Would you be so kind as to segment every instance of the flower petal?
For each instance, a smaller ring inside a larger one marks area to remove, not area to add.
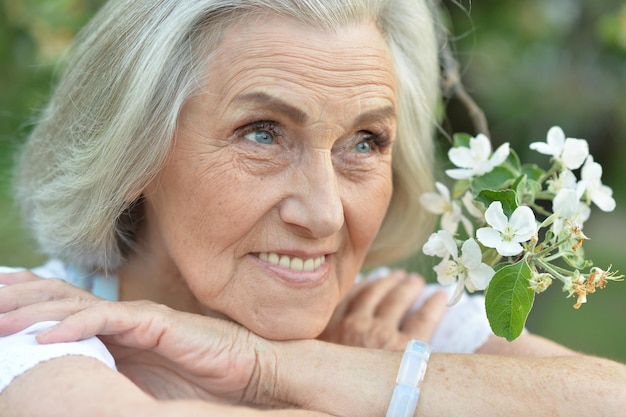
[[[491,143],[488,137],[481,133],[476,136],[470,139],[470,148],[474,157],[483,160],[487,160],[490,155],[492,150]]]
[[[591,211],[590,207],[585,204],[581,202],[579,202],[577,209],[577,211],[574,218],[575,222],[582,228],[583,224],[589,219],[591,212]]]
[[[553,203],[553,212],[557,213],[563,218],[570,218],[575,215],[577,211],[579,200],[578,194],[575,190],[571,189],[563,188],[557,194],[554,198]]]
[[[524,242],[529,240],[536,232],[536,222],[534,214],[531,208],[527,206],[519,206],[513,212],[509,220],[509,224],[515,231],[515,237],[518,242]]]
[[[435,186],[437,190],[443,199],[450,201],[450,193],[447,187],[443,184],[439,182],[435,182]]]
[[[456,260],[458,257],[458,248],[456,243],[451,233],[445,230],[440,230],[436,233],[439,239],[445,247],[448,253]]]
[[[459,299],[460,300],[464,293],[464,284],[463,280],[459,280],[459,281],[456,288],[447,305],[448,306],[452,306],[458,303]]]
[[[565,141],[561,158],[565,166],[570,169],[578,169],[583,163],[589,154],[589,147],[587,141],[583,139],[579,139],[567,138]]]
[[[604,185],[600,185],[600,186],[588,191],[591,199],[594,204],[604,212],[610,212],[614,210],[616,206],[616,202],[612,196],[613,190],[609,187]]]
[[[441,228],[446,231],[452,234],[455,234],[458,228],[459,219],[458,215],[459,213],[448,211],[441,216]]]
[[[467,191],[464,195],[462,199],[463,204],[469,214],[476,218],[481,219],[483,219],[483,214],[474,204],[473,200],[473,196],[471,192]]]
[[[484,227],[477,229],[476,234],[477,240],[481,242],[484,246],[492,248],[496,248],[502,241],[501,233],[490,227]]]
[[[457,266],[455,262],[449,259],[444,259],[438,264],[433,268],[437,275],[437,281],[442,285],[449,285],[455,282],[457,277],[456,275],[450,273],[450,271],[455,271]]]
[[[487,288],[492,278],[495,274],[495,271],[491,267],[484,263],[482,263],[475,268],[468,271],[471,282],[476,290],[483,290]]]
[[[474,174],[474,176],[480,176],[492,171],[494,167],[494,166],[490,161],[486,160],[482,161],[482,160],[476,162],[473,168]]]
[[[489,160],[493,167],[501,165],[508,157],[510,153],[510,147],[509,143],[505,143],[498,147],[494,153]]]
[[[474,158],[470,149],[466,147],[453,147],[448,152],[448,157],[453,164],[458,167],[463,168],[472,168],[474,165]]]
[[[561,188],[569,188],[573,189],[576,188],[577,184],[577,179],[573,172],[569,170],[563,170],[559,176],[558,179]]]
[[[555,236],[558,236],[563,229],[564,224],[564,220],[560,218],[556,218],[552,226],[552,230]]]
[[[514,256],[519,254],[523,251],[523,247],[517,242],[511,241],[507,242],[502,240],[496,247],[496,251],[503,256]]]
[[[482,261],[482,254],[481,250],[479,246],[472,237],[464,242],[461,248],[461,262],[466,268],[471,269],[478,267]]]
[[[552,149],[552,155],[556,157],[560,157],[562,153],[564,145],[565,139],[565,135],[562,129],[558,126],[554,126],[549,129],[547,136],[547,143]]]
[[[554,156],[554,151],[552,147],[546,143],[544,142],[534,142],[530,144],[530,149],[534,150],[542,154]]]
[[[437,234],[438,233],[432,233],[427,242],[423,246],[422,250],[425,255],[431,256],[435,256],[443,258],[449,256],[449,253],[445,246]]]
[[[495,201],[490,204],[485,213],[485,218],[488,224],[498,231],[503,232],[508,222],[507,218],[503,211],[502,205],[500,201]]]
[[[449,201],[443,198],[440,194],[432,192],[428,192],[421,195],[419,199],[423,207],[428,211],[435,214],[441,214],[445,212],[448,208]]]
[[[448,169],[444,172],[450,177],[457,180],[469,179],[475,176],[475,172],[471,169]]]
[[[581,170],[581,179],[586,182],[591,183],[601,181],[602,173],[602,166],[598,163],[594,161],[593,156],[589,155],[586,160]]]

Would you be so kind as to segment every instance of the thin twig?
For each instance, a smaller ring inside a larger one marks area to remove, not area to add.
[[[455,58],[449,42],[446,36],[442,36],[442,44],[440,50],[439,57],[441,76],[441,89],[443,97],[448,100],[455,99],[459,101],[466,110],[474,128],[477,133],[483,133],[489,137],[489,130],[487,120],[484,112],[465,89],[462,82],[458,62]],[[440,7],[443,8],[443,1],[440,0]]]

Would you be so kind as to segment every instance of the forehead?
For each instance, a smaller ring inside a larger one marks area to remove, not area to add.
[[[325,100],[329,106],[334,99],[345,101],[357,101],[362,104],[368,101],[387,101],[386,105],[395,106],[395,75],[390,52],[387,43],[373,21],[345,25],[333,31],[316,28],[287,18],[267,16],[262,18],[246,18],[227,29],[222,40],[209,61],[206,88],[210,94],[221,97],[226,102],[234,102],[238,96],[259,90],[270,89],[272,95],[284,93],[305,97],[309,100]]]

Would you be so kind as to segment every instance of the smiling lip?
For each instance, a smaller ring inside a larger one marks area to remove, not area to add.
[[[273,252],[262,252],[257,255],[260,259],[273,265],[278,265],[284,268],[299,272],[310,272],[320,267],[325,262],[325,256],[323,255],[311,258],[302,258],[294,256],[283,255]]]
[[[320,284],[326,279],[327,273],[329,267],[326,261],[326,255],[322,255],[314,257],[306,258],[295,256],[291,256],[274,252],[262,252],[257,254],[258,259],[264,263],[265,267],[271,270],[277,278],[286,283],[298,286],[315,286]]]

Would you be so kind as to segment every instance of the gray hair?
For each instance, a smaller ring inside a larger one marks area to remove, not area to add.
[[[390,208],[366,259],[368,265],[397,260],[415,251],[430,230],[428,216],[418,203],[419,194],[432,187],[433,144],[432,140],[439,86],[435,21],[432,4],[425,0],[111,0],[78,35],[63,74],[48,105],[22,151],[17,168],[16,193],[26,221],[44,252],[86,270],[102,269],[112,271],[121,266],[133,246],[134,236],[141,223],[141,192],[163,166],[173,142],[178,117],[184,103],[200,90],[208,52],[215,49],[225,28],[245,16],[255,13],[273,13],[330,30],[355,21],[374,20],[387,40],[395,63],[398,94],[398,128],[392,166],[394,189]]]

